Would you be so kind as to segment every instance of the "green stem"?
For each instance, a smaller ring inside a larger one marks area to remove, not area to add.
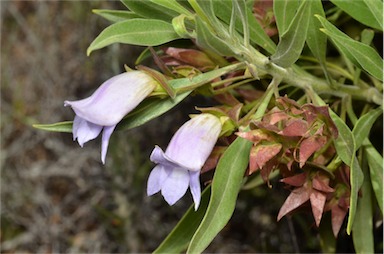
[[[375,87],[363,88],[349,85],[345,85],[334,81],[334,88],[329,86],[326,80],[316,77],[306,72],[295,65],[290,68],[283,68],[269,61],[269,59],[261,54],[253,48],[249,47],[243,51],[245,60],[253,64],[258,68],[266,72],[273,77],[293,86],[298,87],[304,90],[312,89],[319,94],[326,94],[339,97],[343,97],[346,95],[350,95],[355,99],[371,102],[382,106],[382,95]]]

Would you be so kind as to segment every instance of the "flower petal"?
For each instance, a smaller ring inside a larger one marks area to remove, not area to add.
[[[167,178],[162,185],[161,190],[162,195],[169,205],[172,205],[178,201],[186,192],[188,188],[190,180],[189,172],[188,171],[181,168],[174,168],[171,173]]]
[[[147,195],[150,196],[160,191],[162,186],[164,182],[167,178],[171,171],[165,169],[167,168],[163,167],[165,166],[159,165],[152,170],[148,179],[147,186]]]
[[[150,160],[155,163],[158,164],[160,164],[167,167],[172,168],[183,167],[181,168],[189,169],[187,168],[186,168],[182,165],[174,161],[166,155],[160,147],[156,145],[152,152],[150,156]]]
[[[104,127],[103,133],[102,136],[101,154],[101,159],[103,164],[105,164],[105,160],[107,152],[109,141],[110,138],[116,126],[117,125],[112,125],[114,126],[108,126]]]
[[[200,114],[185,123],[174,135],[165,153],[169,158],[178,163],[191,170],[199,171],[209,156],[214,146],[221,131],[221,122],[217,117],[210,114]]]
[[[201,192],[200,179],[199,181],[200,176],[200,172],[199,171],[195,171],[193,172],[189,172],[190,176],[190,184],[189,182],[190,189],[195,205],[195,212],[198,208],[200,203],[201,196]]]
[[[157,83],[151,76],[139,71],[130,71],[113,77],[102,84],[90,97],[76,101],[65,101],[65,106],[71,106],[77,115],[88,121],[101,126],[109,126],[116,125],[126,114],[132,110],[146,97],[153,91],[157,84]]]
[[[77,139],[80,146],[83,147],[84,143],[96,138],[100,133],[103,127],[92,123],[85,120],[78,116],[75,116],[73,124],[73,139],[75,140]]]

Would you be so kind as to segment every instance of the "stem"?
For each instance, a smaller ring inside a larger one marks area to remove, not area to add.
[[[269,60],[266,56],[262,55],[252,47],[251,47],[244,50],[243,55],[246,60],[247,61],[254,64],[258,68],[266,72],[273,77],[293,86],[300,88],[304,90],[312,89],[319,94],[327,94],[339,97],[343,97],[346,95],[350,95],[355,99],[371,102],[382,106],[382,95],[375,87],[361,88],[356,86],[346,85],[336,82],[334,82],[334,88],[329,86],[326,80],[316,77],[306,72],[295,65],[290,68],[283,68],[269,61]]]

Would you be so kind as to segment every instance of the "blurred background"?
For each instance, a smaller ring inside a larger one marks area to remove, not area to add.
[[[100,139],[90,141],[82,148],[72,140],[72,134],[46,132],[30,127],[36,123],[50,123],[72,120],[74,115],[71,109],[62,107],[65,99],[75,100],[88,96],[103,82],[112,76],[122,72],[124,63],[134,68],[134,61],[143,48],[124,45],[113,45],[95,52],[88,58],[85,53],[89,43],[110,23],[92,13],[92,9],[125,9],[119,1],[1,1],[1,204],[1,253],[115,253],[152,252],[172,229],[192,203],[189,193],[173,207],[169,207],[160,195],[146,197],[146,180],[153,166],[148,159],[155,144],[165,148],[172,135],[194,110],[194,106],[201,98],[189,99],[170,112],[138,128],[125,132],[115,132],[112,136],[105,166],[100,163]],[[241,253],[268,252],[319,252],[321,244],[311,214],[285,218],[277,223],[276,216],[288,193],[275,183],[272,191],[265,186],[241,192],[233,218],[207,250],[207,252],[234,252]],[[342,229],[338,250],[344,252],[354,251],[350,240]]]

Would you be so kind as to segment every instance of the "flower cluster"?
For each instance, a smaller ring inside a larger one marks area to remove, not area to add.
[[[149,159],[158,165],[154,168],[149,177],[147,191],[148,195],[152,195],[160,191],[167,202],[171,205],[175,203],[183,196],[189,187],[197,210],[200,202],[201,191],[199,178],[201,169],[211,152],[221,132],[221,121],[215,116],[204,113],[194,117],[183,125],[176,133],[172,139],[165,153],[156,145]],[[102,132],[102,142],[101,161],[105,163],[109,140],[113,131],[118,123],[156,88],[157,82],[149,75],[139,71],[132,71],[115,76],[103,83],[90,97],[76,101],[65,101],[64,106],[71,106],[76,114],[73,123],[73,139],[78,141],[79,145],[83,147],[84,143],[96,138]]]

